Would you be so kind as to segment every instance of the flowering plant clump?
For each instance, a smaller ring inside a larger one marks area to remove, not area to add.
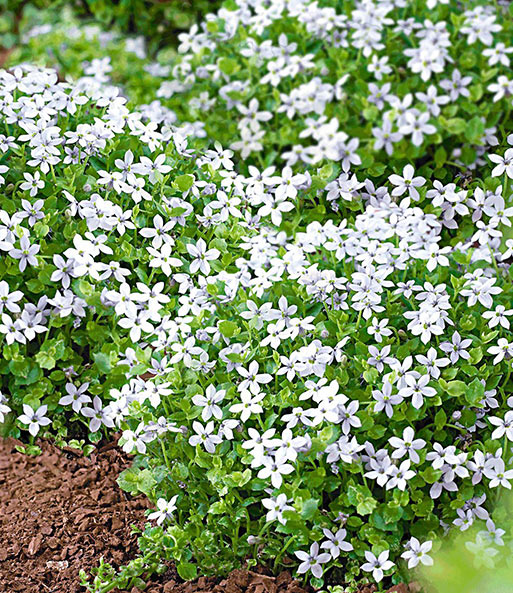
[[[479,522],[492,533],[497,527],[492,518],[493,502],[513,479],[509,425],[513,401],[509,396],[513,344],[510,326],[512,242],[502,245],[500,226],[507,228],[513,209],[502,210],[501,187],[487,169],[472,193],[484,193],[487,211],[469,242],[437,248],[444,227],[435,214],[426,213],[408,197],[394,201],[395,175],[372,196],[360,192],[368,206],[352,221],[312,223],[292,239],[265,228],[243,244],[249,255],[236,261],[242,291],[216,308],[200,307],[184,332],[175,333],[170,344],[151,358],[152,379],[133,378],[122,390],[132,405],[120,443],[126,452],[139,452],[138,466],[123,473],[119,485],[133,493],[140,491],[159,496],[156,527],[145,530],[142,549],[154,550],[156,540],[186,579],[195,576],[197,564],[204,573],[226,570],[247,555],[279,564],[286,554],[297,558],[299,574],[309,574],[317,585],[329,568],[345,582],[399,577],[404,569],[431,563],[432,539],[443,529],[462,529]],[[138,406],[139,392],[146,394],[150,382],[160,394]],[[193,277],[180,275],[180,282],[195,282]],[[443,191],[470,194],[453,186]],[[487,236],[484,228],[494,228],[494,237]]]
[[[141,113],[127,110],[124,99],[95,84],[74,86],[59,82],[55,71],[24,66],[0,73],[0,95],[4,133],[0,135],[0,251],[0,343],[2,348],[0,420],[7,422],[4,431],[17,437],[24,428],[34,437],[50,430],[64,438],[89,436],[92,441],[100,439],[102,427],[114,428],[128,411],[120,391],[117,399],[113,389],[124,385],[127,372],[145,372],[149,357],[140,350],[147,337],[176,322],[168,316],[180,297],[167,295],[176,270],[218,269],[229,278],[228,266],[237,253],[236,238],[249,232],[244,217],[228,219],[215,197],[221,178],[209,155],[197,155],[180,132],[144,119]],[[194,298],[205,302],[218,297],[210,294],[208,282],[198,289]],[[224,218],[215,228],[209,221]]]
[[[323,3],[300,1],[271,3],[240,0],[180,37],[180,57],[169,72],[141,65],[149,77],[169,77],[146,102],[130,112],[119,90],[107,80],[114,62],[98,61],[73,86],[57,82],[55,72],[25,67],[2,74],[5,133],[1,138],[0,174],[6,188],[2,204],[0,296],[4,355],[1,411],[15,433],[70,435],[73,427],[86,424],[94,441],[104,429],[122,429],[121,447],[137,459],[118,479],[123,490],[150,495],[156,506],[140,539],[142,556],[118,572],[102,562],[93,579],[83,578],[92,593],[131,588],[138,576],[158,568],[161,559],[173,559],[182,578],[225,572],[245,560],[293,566],[317,587],[327,579],[348,584],[400,582],[408,569],[432,564],[439,534],[478,525],[492,535],[502,528],[493,506],[513,482],[512,453],[512,227],[513,132],[509,78],[511,26],[503,6],[460,5],[448,0]]]

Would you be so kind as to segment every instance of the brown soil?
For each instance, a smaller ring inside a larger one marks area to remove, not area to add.
[[[294,580],[289,572],[285,571],[274,577],[262,573],[245,570],[235,570],[224,579],[201,577],[194,581],[178,583],[172,574],[167,574],[158,582],[152,581],[143,593],[308,593],[298,581]],[[135,588],[129,593],[141,593],[139,589]]]
[[[142,497],[129,500],[119,488],[115,481],[119,473],[128,466],[128,461],[115,447],[103,452],[93,453],[89,459],[56,449],[47,443],[39,443],[44,452],[38,457],[29,457],[14,450],[15,441],[2,441],[0,445],[0,591],[33,593],[58,592],[75,593],[83,590],[78,583],[79,568],[88,569],[96,565],[101,556],[116,566],[126,563],[135,556],[137,548],[137,536],[132,534],[131,525],[143,526],[144,512],[149,503]]]
[[[101,556],[116,567],[125,564],[138,555],[137,536],[132,533],[131,525],[142,527],[145,522],[144,512],[150,503],[143,497],[132,498],[124,494],[116,484],[116,478],[130,463],[129,459],[111,444],[101,447],[87,459],[74,452],[60,450],[45,442],[39,442],[43,452],[39,457],[30,457],[15,451],[16,441],[0,441],[0,593],[76,593],[85,591],[79,584],[78,574],[80,569],[88,570],[97,565]],[[223,579],[201,577],[191,582],[182,582],[171,565],[166,574],[153,577],[147,584],[144,593],[310,593],[285,570],[275,578],[259,568],[254,571],[236,570]],[[373,586],[361,588],[361,593],[371,593],[377,589]],[[407,593],[409,589],[398,587],[390,590],[400,593]],[[142,593],[138,588],[119,593]]]

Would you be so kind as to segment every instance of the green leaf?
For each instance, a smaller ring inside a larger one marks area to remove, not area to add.
[[[499,333],[497,330],[494,330],[489,332],[485,332],[481,334],[481,338],[484,343],[488,343],[492,341]]]
[[[29,360],[25,359],[20,360],[13,360],[9,362],[9,369],[12,374],[17,377],[27,377],[30,369],[30,365]]]
[[[218,60],[218,65],[220,70],[225,74],[230,75],[235,72],[239,70],[239,65],[236,60],[231,58],[223,57]]]
[[[481,347],[477,347],[470,350],[469,351],[470,357],[469,362],[474,365],[478,364],[481,360],[483,356],[483,352]]]
[[[434,423],[437,430],[441,430],[445,425],[447,421],[447,416],[444,410],[442,409],[441,409],[435,414]]]
[[[243,486],[248,483],[251,479],[252,475],[249,468],[243,472],[239,471],[233,472],[230,474],[225,476],[224,479],[225,483],[230,487],[235,487],[239,488]]]
[[[197,569],[196,565],[188,562],[183,561],[177,564],[177,571],[179,575],[183,580],[187,581],[195,579],[197,576]]]
[[[319,169],[318,174],[320,178],[326,181],[330,179],[333,174],[335,170],[334,165],[330,163],[328,163],[328,164]]]
[[[53,369],[56,364],[55,358],[46,352],[40,351],[35,355],[35,359],[41,368],[48,369]]]
[[[443,147],[439,147],[436,151],[434,157],[436,168],[441,168],[445,163],[447,159],[447,154],[444,148]]]
[[[431,498],[426,496],[422,501],[412,504],[412,508],[417,516],[425,517],[430,516],[433,510],[434,506],[434,502]]]
[[[368,497],[361,502],[357,506],[357,513],[361,515],[367,515],[372,513],[377,506],[377,500],[372,497]]]
[[[174,182],[179,189],[183,192],[189,190],[192,186],[194,182],[194,176],[190,174],[185,174],[176,177]]]
[[[472,406],[477,406],[484,396],[485,387],[477,377],[468,386],[465,394],[465,398],[468,403]]]
[[[370,368],[363,372],[363,377],[366,382],[371,385],[375,384],[377,381],[379,376],[379,372],[374,368]]]
[[[157,483],[150,471],[147,469],[130,468],[121,472],[121,473],[116,480],[121,489],[133,495],[135,495],[140,492],[148,496]]]
[[[347,494],[350,504],[355,504],[358,514],[363,515],[371,514],[377,506],[377,500],[373,498],[370,490],[366,487],[362,485],[355,486],[349,485]]]
[[[320,502],[316,499],[311,498],[303,502],[302,507],[300,511],[301,517],[305,520],[310,520],[314,516],[317,511],[319,503]]]
[[[112,368],[110,360],[110,357],[106,354],[102,352],[92,354],[97,367],[103,374],[108,374]]]
[[[326,185],[326,181],[322,179],[319,175],[312,175],[312,181],[311,185],[312,189],[317,190],[323,189]]]
[[[383,518],[387,524],[399,521],[403,515],[403,511],[401,507],[390,504],[384,506],[383,513]]]
[[[469,95],[469,100],[473,103],[477,102],[478,101],[482,98],[483,94],[483,86],[479,83],[475,83],[469,87],[470,97]]]
[[[169,217],[178,217],[182,215],[186,212],[186,209],[182,207],[176,207],[171,209],[167,212]]]
[[[481,138],[484,133],[485,125],[479,116],[475,116],[467,122],[465,130],[465,136],[467,140],[473,144],[477,144]]]
[[[219,330],[223,336],[229,338],[234,336],[236,331],[239,329],[236,323],[228,320],[224,320],[219,322]]]
[[[466,128],[467,123],[465,119],[461,118],[452,118],[445,121],[445,126],[448,131],[453,134],[460,134],[464,132]]]
[[[456,380],[448,382],[446,390],[451,397],[456,397],[461,395],[466,392],[467,387],[466,383],[462,381]]]
[[[363,117],[368,121],[372,121],[376,120],[379,114],[379,111],[376,106],[372,105],[368,106],[370,107],[365,108],[362,112]]]
[[[81,298],[86,298],[91,296],[94,292],[94,286],[90,283],[83,279],[81,279],[75,282],[74,282],[73,286],[77,293]]]
[[[382,163],[376,162],[378,163],[375,163],[369,168],[367,172],[370,176],[377,177],[383,175],[386,169],[386,165]]]
[[[437,470],[430,466],[420,473],[421,477],[429,484],[433,484],[439,480],[442,474],[441,470]]]

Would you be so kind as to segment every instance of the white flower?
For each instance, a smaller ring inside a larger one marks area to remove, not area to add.
[[[386,484],[386,489],[397,488],[402,491],[406,490],[408,480],[412,479],[416,475],[415,471],[410,469],[411,463],[409,459],[402,462],[398,468],[396,465],[390,465],[386,472],[389,478]]]
[[[140,434],[140,430],[138,426],[139,432],[135,432],[131,430],[124,430],[121,437],[119,444],[122,445],[122,449],[126,454],[131,454],[135,448],[139,454],[145,454],[147,449],[144,437],[149,438],[145,433]]]
[[[412,405],[417,409],[421,408],[424,401],[424,397],[432,397],[436,395],[436,390],[428,385],[431,379],[430,374],[422,375],[422,376],[417,373],[410,373],[405,376],[405,379],[407,386],[400,390],[399,393],[403,398],[412,397]]]
[[[450,361],[454,364],[461,358],[467,361],[470,357],[470,354],[466,350],[472,343],[472,339],[464,339],[462,340],[460,335],[456,330],[452,336],[452,342],[444,342],[440,344],[440,348],[449,355]]]
[[[269,383],[272,379],[271,375],[267,373],[259,373],[259,365],[257,361],[252,361],[247,369],[241,366],[237,367],[237,372],[243,377],[243,381],[238,385],[238,390],[241,391],[249,389],[253,394],[257,394],[260,390],[260,385]]]
[[[491,439],[501,439],[505,434],[508,440],[513,441],[513,411],[509,411],[505,413],[504,419],[497,417],[488,417],[491,424],[498,427],[492,432]]]
[[[83,416],[90,418],[89,429],[92,433],[97,432],[100,428],[103,425],[109,428],[114,427],[114,422],[111,416],[112,412],[112,408],[108,405],[104,407],[101,399],[96,395],[93,400],[93,407],[84,407],[80,409]]]
[[[506,355],[509,357],[513,357],[513,343],[508,342],[507,338],[500,338],[498,341],[496,346],[491,346],[486,350],[490,354],[495,355],[493,362],[494,365],[499,364],[503,360]]]
[[[210,421],[204,427],[199,421],[193,421],[193,428],[196,434],[191,436],[189,439],[189,443],[193,446],[200,444],[204,447],[207,452],[211,453],[215,452],[216,445],[222,442],[222,438],[217,435],[213,434],[214,430],[214,422]]]
[[[91,397],[85,393],[89,387],[89,383],[87,382],[77,387],[71,383],[67,383],[65,387],[66,391],[68,395],[61,397],[59,401],[59,405],[72,405],[73,411],[78,413],[81,409],[84,404],[91,402]]]
[[[152,247],[146,248],[152,257],[149,263],[150,267],[160,268],[166,276],[170,276],[172,272],[171,266],[176,267],[183,265],[183,262],[179,259],[171,256],[172,246],[168,243],[163,244],[159,250]]]
[[[6,404],[7,400],[7,399],[0,391],[0,423],[4,423],[5,421],[5,416],[11,412],[12,411],[10,407]]]
[[[403,432],[402,439],[394,436],[389,438],[390,445],[396,449],[392,454],[393,458],[401,459],[404,455],[408,454],[410,459],[414,463],[420,463],[420,458],[416,450],[422,450],[425,446],[427,442],[422,439],[414,439],[414,431],[412,427],[406,427]]]
[[[258,478],[263,479],[271,478],[271,483],[274,488],[280,488],[283,482],[283,475],[288,475],[294,471],[294,467],[290,464],[286,462],[286,458],[283,456],[278,456],[274,457],[271,456],[263,458],[263,468],[258,473]]]
[[[505,468],[505,464],[503,460],[499,458],[494,458],[491,463],[486,466],[483,470],[484,476],[490,480],[489,483],[490,488],[501,486],[507,489],[511,489],[511,484],[510,482],[513,478],[513,469],[507,470]]]
[[[0,333],[5,334],[5,338],[8,345],[13,344],[15,341],[21,343],[26,343],[26,337],[23,331],[23,325],[20,319],[13,320],[8,314],[2,312],[1,318],[0,329]]]
[[[209,385],[206,390],[204,396],[199,394],[193,396],[192,400],[195,405],[202,407],[202,419],[207,422],[212,416],[218,419],[222,419],[222,410],[218,405],[224,398],[226,394],[225,390],[216,391],[216,389],[213,385]]]
[[[414,170],[413,166],[408,164],[404,168],[402,177],[396,174],[390,175],[389,179],[392,184],[396,186],[392,191],[392,196],[402,196],[406,191],[413,200],[418,200],[420,196],[416,188],[424,185],[426,181],[426,178],[420,176],[414,177]]]
[[[371,551],[365,551],[365,557],[367,561],[361,567],[361,569],[367,572],[372,572],[373,577],[378,583],[384,578],[384,572],[392,568],[395,564],[389,560],[389,550],[385,550],[376,557]]]
[[[23,404],[23,414],[18,417],[18,420],[24,424],[28,425],[28,430],[32,436],[37,436],[41,426],[47,426],[52,422],[46,415],[48,409],[48,405],[41,405],[36,410],[27,404]]]
[[[254,394],[248,390],[243,390],[240,395],[241,399],[241,403],[234,404],[229,408],[231,413],[240,414],[240,418],[243,423],[247,421],[252,414],[259,414],[263,412],[263,408],[259,403],[264,399],[265,395],[261,393]]]
[[[24,271],[28,265],[38,267],[38,262],[36,255],[40,249],[40,245],[31,245],[29,237],[25,233],[20,240],[20,249],[14,248],[10,249],[9,254],[12,257],[19,260],[19,267],[20,273]]]
[[[262,504],[268,511],[266,515],[266,521],[269,522],[276,520],[285,526],[286,521],[283,516],[283,512],[289,510],[294,510],[293,506],[288,504],[287,494],[281,493],[277,497],[273,497],[267,498],[262,499]]]
[[[323,532],[327,540],[321,544],[322,548],[327,550],[331,555],[332,558],[335,559],[340,555],[340,551],[348,552],[353,550],[353,546],[348,542],[344,541],[348,532],[344,529],[339,529],[336,533],[332,533],[329,529],[323,528]]]
[[[509,329],[510,327],[510,322],[506,317],[513,315],[513,309],[507,309],[502,305],[497,305],[494,311],[485,311],[482,315],[484,319],[489,319],[488,324],[491,329],[499,324],[504,328]],[[0,299],[1,302],[1,296]]]
[[[319,553],[319,544],[315,541],[310,547],[309,552],[301,551],[296,551],[295,555],[301,562],[298,568],[298,574],[303,574],[311,570],[312,575],[317,578],[321,578],[323,573],[322,565],[331,559],[331,555],[328,553]]]
[[[367,332],[371,335],[373,335],[377,342],[381,344],[383,337],[387,337],[392,334],[392,330],[387,327],[389,319],[378,320],[375,316],[371,320],[371,324],[367,328]]]
[[[416,567],[419,563],[419,562],[426,566],[429,566],[433,565],[433,559],[428,554],[432,547],[432,541],[429,540],[422,543],[416,538],[412,537],[409,541],[406,547],[406,551],[401,556],[408,561],[408,568],[411,569]]]
[[[384,410],[388,418],[393,417],[393,406],[399,404],[403,401],[403,397],[398,393],[392,395],[392,384],[388,381],[384,381],[382,390],[372,390],[372,396],[377,402],[374,407],[374,412],[379,412]]]
[[[406,135],[412,134],[412,143],[416,146],[420,146],[424,139],[424,135],[436,134],[436,127],[428,122],[430,118],[430,113],[412,113],[411,111],[406,113],[404,117],[405,123],[399,129],[399,133]]]
[[[157,509],[159,510],[153,512],[148,515],[148,520],[156,520],[157,524],[160,525],[165,521],[171,518],[173,514],[176,509],[176,502],[179,495],[174,495],[168,502],[163,498],[159,498],[157,501]]]
[[[23,292],[17,290],[11,292],[8,283],[3,279],[0,283],[0,314],[5,306],[8,310],[13,313],[17,313],[21,311],[20,307],[17,303],[24,297]]]
[[[210,264],[207,262],[217,259],[221,253],[216,249],[207,249],[206,243],[203,239],[199,239],[195,245],[191,244],[187,244],[187,252],[194,258],[190,266],[190,273],[193,274],[200,270],[202,274],[208,275],[210,272]]]
[[[494,177],[501,176],[504,172],[509,178],[513,179],[513,148],[508,148],[505,152],[503,156],[496,154],[489,154],[488,157],[493,163],[496,163],[496,165],[492,171],[491,175]]]
[[[23,175],[26,181],[20,184],[20,188],[26,191],[30,190],[30,196],[32,197],[36,195],[39,189],[41,189],[45,186],[45,182],[41,179],[39,171],[36,171],[33,175],[24,171]]]

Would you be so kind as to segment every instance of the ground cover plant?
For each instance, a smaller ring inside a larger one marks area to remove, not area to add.
[[[501,547],[501,516],[493,510],[512,483],[511,313],[513,133],[511,122],[511,9],[501,4],[395,0],[382,2],[230,4],[180,38],[179,56],[162,63],[141,56],[140,68],[157,82],[155,97],[129,111],[122,93],[139,103],[129,68],[111,86],[115,60],[71,61],[76,85],[59,84],[53,71],[24,67],[2,75],[5,134],[3,138],[2,258],[3,411],[12,434],[53,434],[68,438],[97,440],[105,429],[122,429],[121,447],[136,456],[136,464],[119,478],[122,489],[150,496],[156,507],[140,540],[142,556],[117,573],[103,562],[93,577],[82,576],[90,591],[107,592],[171,557],[183,578],[228,571],[243,561],[292,565],[317,588],[328,582],[353,586],[368,581],[387,584],[409,578],[408,569],[432,563],[439,533],[479,526]],[[84,53],[91,50],[78,31]]]

